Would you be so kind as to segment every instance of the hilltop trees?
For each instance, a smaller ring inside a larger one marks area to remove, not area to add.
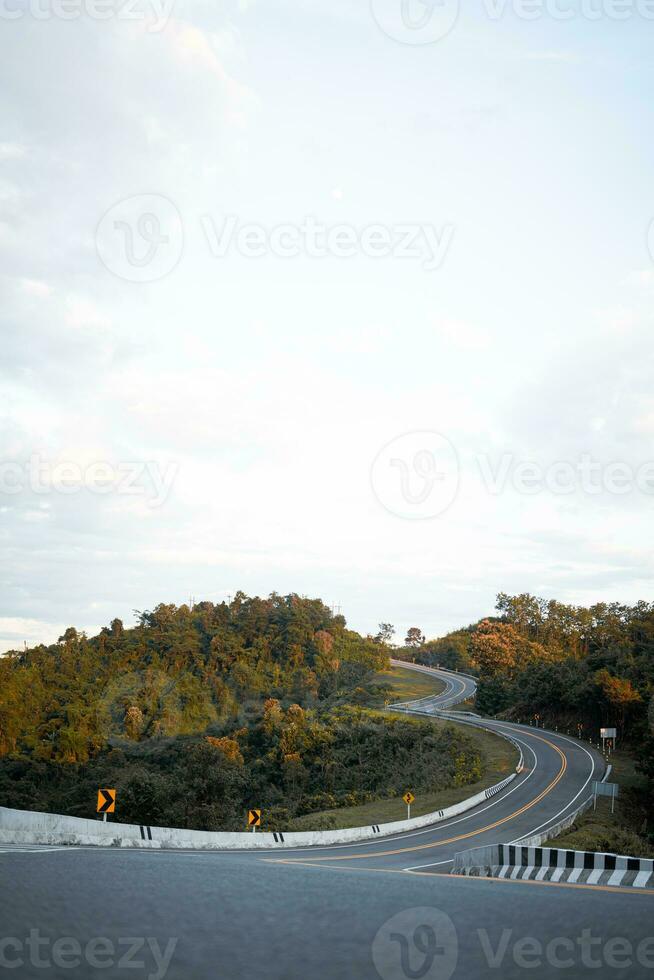
[[[549,724],[569,724],[595,730],[601,725],[618,725],[621,737],[642,733],[646,723],[646,707],[654,691],[654,605],[642,602],[630,607],[616,603],[600,603],[587,608],[565,605],[554,600],[545,600],[526,594],[512,597],[500,592],[497,601],[500,620],[484,620],[473,630],[469,645],[471,663],[481,673],[477,703],[482,710],[492,713],[510,708],[514,715],[530,717],[536,713]]]
[[[383,648],[346,629],[343,616],[334,616],[322,602],[293,595],[251,599],[239,591],[230,604],[199,603],[193,608],[163,604],[138,614],[137,626],[127,630],[118,618],[91,639],[70,626],[55,644],[0,657],[0,755],[19,754],[62,763],[84,763],[115,738],[138,742],[156,737],[194,734],[258,708],[268,696],[311,706],[323,699],[341,699],[388,662]]]
[[[552,659],[551,652],[540,644],[531,640],[512,624],[488,620],[482,620],[471,637],[470,648],[471,661],[483,677],[492,677],[498,674],[512,675],[529,664]]]
[[[425,642],[425,637],[419,627],[410,627],[405,638],[405,646],[416,648],[422,646]]]

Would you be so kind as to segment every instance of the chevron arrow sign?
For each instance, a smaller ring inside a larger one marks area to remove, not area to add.
[[[98,789],[97,810],[98,813],[111,813],[115,812],[116,798],[116,789]]]

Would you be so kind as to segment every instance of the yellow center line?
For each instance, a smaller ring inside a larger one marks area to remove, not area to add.
[[[558,746],[541,736],[531,735],[548,745],[556,751],[561,760],[561,768],[550,784],[535,798],[514,812],[484,827],[440,841],[383,851],[378,851],[355,855],[329,856],[312,858],[312,863],[317,862],[349,861],[383,857],[440,847],[483,834],[512,820],[521,815],[536,805],[555,788],[567,770],[567,760],[565,755]],[[301,863],[303,859],[285,859],[283,863]]]

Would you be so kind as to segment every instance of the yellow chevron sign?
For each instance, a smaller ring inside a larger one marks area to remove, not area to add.
[[[116,789],[98,789],[97,808],[97,813],[114,813],[116,804]]]

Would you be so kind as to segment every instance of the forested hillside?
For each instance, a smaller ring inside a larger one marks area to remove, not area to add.
[[[246,807],[264,807],[267,827],[287,827],[294,816],[404,792],[409,783],[415,791],[432,791],[477,780],[482,763],[467,734],[415,721],[384,716],[370,709],[384,704],[385,689],[374,678],[388,663],[387,647],[352,631],[320,601],[292,595],[249,598],[239,592],[230,604],[163,605],[139,614],[136,627],[126,628],[118,619],[91,639],[69,627],[57,643],[0,657],[0,805],[93,816],[96,790],[102,785],[118,788],[120,821],[212,829],[242,830]]]

